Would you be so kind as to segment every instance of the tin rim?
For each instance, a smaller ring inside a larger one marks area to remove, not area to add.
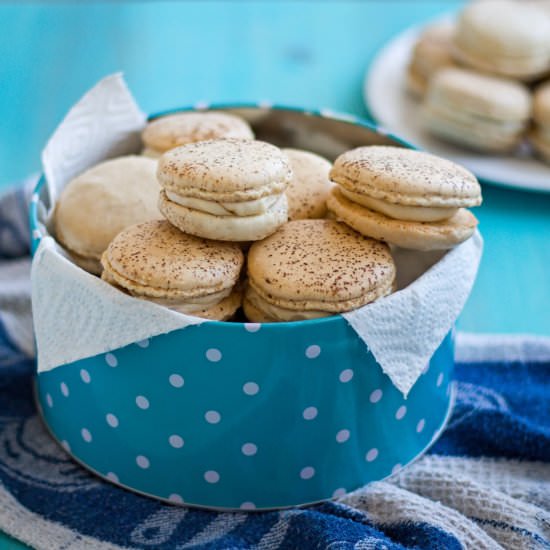
[[[308,109],[264,102],[256,103],[218,103],[212,104],[200,103],[189,106],[159,111],[148,116],[148,120],[153,120],[160,117],[181,112],[198,111],[248,109],[253,109],[269,111],[273,110],[293,112],[308,116],[335,120],[355,126],[359,126],[377,134],[388,138],[398,145],[408,149],[417,149],[414,145],[399,137],[387,131],[382,127],[365,119],[343,112],[337,112],[326,109]],[[45,235],[40,228],[38,217],[38,206],[40,202],[40,193],[47,184],[46,175],[42,172],[32,194],[29,209],[29,220],[31,235],[31,256],[35,253],[42,239]],[[341,315],[336,314],[317,319],[284,322],[260,323],[265,327],[269,327],[269,330],[285,330],[290,327],[328,323],[345,321]],[[209,324],[227,328],[233,326],[236,330],[248,323],[208,320]]]

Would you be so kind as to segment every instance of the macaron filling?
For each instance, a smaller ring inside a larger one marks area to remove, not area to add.
[[[253,306],[266,316],[276,321],[290,321],[309,320],[334,315],[334,312],[318,310],[295,310],[276,305],[267,301],[260,296],[252,286],[248,286],[245,295],[245,300],[249,301]]]
[[[271,195],[257,199],[247,201],[233,202],[216,202],[193,197],[185,196],[166,189],[165,192],[168,199],[173,202],[182,206],[217,216],[251,216],[263,214],[273,207],[277,201],[281,198],[281,194]]]
[[[350,200],[368,208],[374,210],[392,218],[402,220],[422,222],[429,222],[438,221],[450,218],[457,212],[458,208],[452,207],[437,207],[415,206],[404,205],[392,203],[384,200],[374,198],[367,195],[354,192],[340,186],[339,188],[342,194]]]
[[[190,314],[210,309],[217,305],[233,293],[234,289],[233,287],[226,288],[222,290],[208,293],[199,293],[195,296],[179,296],[175,291],[167,289],[152,287],[147,287],[128,279],[120,273],[116,272],[105,254],[102,259],[104,269],[102,275],[102,279],[121,290],[134,297],[147,300],[185,314]]]

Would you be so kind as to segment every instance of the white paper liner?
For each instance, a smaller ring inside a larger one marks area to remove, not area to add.
[[[80,359],[93,356],[164,333],[202,323],[204,319],[181,314],[148,301],[131,297],[78,267],[65,257],[62,251],[51,237],[44,237],[35,254],[31,270],[33,319],[37,344],[38,372],[43,372]]]
[[[42,164],[50,195],[50,204],[54,204],[56,198],[69,181],[90,167],[106,159],[138,151],[141,145],[140,134],[146,122],[146,116],[139,108],[120,73],[105,77],[81,98],[77,104],[73,106],[51,137],[42,153]]]
[[[477,231],[472,237],[449,252],[410,285],[397,292],[361,308],[343,315],[364,342],[395,386],[406,396],[425,368],[431,357],[446,335],[450,331],[463,308],[473,286],[482,254],[483,240]]]
[[[203,320],[176,312],[149,302],[129,297],[71,263],[50,236],[42,240],[33,262],[32,275],[33,314],[37,343],[39,372],[102,353],[160,334],[202,322]],[[365,343],[394,385],[406,396],[426,366],[428,361],[456,320],[473,286],[482,252],[482,238],[477,232],[472,238],[446,254],[416,280],[417,276],[433,263],[434,256],[408,251],[400,255],[411,258],[404,263],[411,269],[405,269],[401,261],[400,278],[408,286],[386,298],[344,315],[350,325]],[[139,132],[145,124],[145,117],[133,99],[121,75],[112,75],[102,80],[74,106],[49,141],[43,153],[44,172],[49,184],[51,206],[68,181],[81,172],[104,159],[139,151]]]

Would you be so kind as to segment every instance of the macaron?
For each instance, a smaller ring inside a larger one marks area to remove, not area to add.
[[[296,220],[287,223],[271,236],[252,245],[248,257],[248,282],[243,303],[243,309],[248,319],[254,322],[294,321],[324,317],[358,308],[392,292],[396,270],[389,248],[386,244],[360,235],[342,223],[331,220]]]
[[[511,0],[487,0],[482,2],[472,2],[459,14],[454,40],[454,55],[463,64],[475,69],[500,75],[530,81],[550,71],[550,17],[547,11],[539,8],[536,4]]]
[[[466,169],[452,162],[427,153],[391,146],[364,146],[344,153],[337,158],[331,170],[330,177],[338,186],[332,190],[327,202],[328,209],[335,217],[364,235],[406,248],[422,250],[448,249],[470,237],[478,224],[476,218],[464,208],[481,204],[481,190],[476,178]]]
[[[513,150],[522,139],[528,124],[531,111],[531,96],[529,91],[522,83],[499,77],[480,74],[467,69],[447,68],[438,72],[430,81],[421,112],[422,123],[429,132],[445,140],[476,150],[486,152],[503,153]]]
[[[156,177],[156,162],[150,159],[138,156],[125,156],[103,162],[89,169],[69,182],[59,197],[54,212],[54,224],[56,237],[59,242],[68,252],[77,265],[94,274],[101,274],[100,258],[112,239],[122,230],[130,225],[150,220],[162,218],[157,206],[158,196],[160,190]]]
[[[142,133],[142,140],[144,144],[143,155],[155,158],[160,157],[164,152],[179,146],[200,141],[226,138],[247,139],[253,139],[254,135],[252,129],[245,120],[233,114],[213,111],[214,112],[187,112],[164,116],[150,121]]]
[[[238,286],[239,277],[244,261],[244,256],[238,245],[207,240],[183,233],[166,221],[162,220],[138,224],[127,228],[115,237],[102,256],[103,273],[102,279],[134,297],[151,301],[182,313],[209,319],[228,320],[240,306],[241,296]]]
[[[450,21],[444,21],[430,25],[423,30],[413,48],[407,69],[406,80],[408,90],[413,96],[421,97],[425,94],[429,80],[439,70],[444,67],[452,66],[455,64],[452,54],[452,48],[454,29],[454,22]]]
[[[545,161],[550,162],[550,80],[536,88],[534,95],[533,112],[533,120],[534,124],[529,136],[531,144],[540,157]]]
[[[333,185],[329,178],[331,163],[322,157],[311,152],[294,149],[282,149],[289,161],[292,172],[292,178],[285,192],[288,203],[288,220],[324,218],[326,212],[326,200]]]
[[[215,240],[230,241],[253,241],[262,239],[273,233],[287,221],[288,209],[285,191],[292,177],[291,165],[284,153],[277,146],[254,140],[223,139],[199,142],[179,147],[165,153],[159,160],[157,175],[162,189],[159,199],[159,209],[168,221],[186,233]]]

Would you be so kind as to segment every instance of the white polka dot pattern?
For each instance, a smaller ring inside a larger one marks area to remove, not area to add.
[[[318,357],[321,353],[321,349],[320,346],[316,345],[311,345],[306,348],[305,354],[308,359],[314,359]]]
[[[171,374],[169,377],[169,382],[173,387],[177,388],[181,388],[184,384],[184,379],[181,375],[177,374]]]
[[[254,382],[248,382],[243,385],[243,392],[247,395],[251,396],[256,395],[259,391],[260,389],[258,384]]]
[[[210,410],[205,413],[205,419],[208,423],[212,424],[216,424],[220,422],[221,420],[221,416],[219,412],[214,410]]]
[[[352,369],[345,369],[340,373],[339,378],[340,382],[345,383],[349,382],[352,380],[354,373]]]
[[[312,406],[305,408],[302,414],[303,418],[306,420],[312,420],[316,418],[318,413],[318,411],[316,407]]]

